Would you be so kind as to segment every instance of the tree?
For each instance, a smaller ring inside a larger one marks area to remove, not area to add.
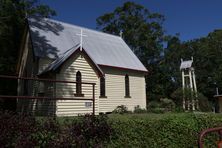
[[[164,20],[164,16],[160,14],[156,13],[152,13],[146,8],[140,5],[133,2],[125,2],[122,7],[117,7],[113,12],[105,14],[97,18],[97,28],[105,32],[117,35],[122,31],[123,38],[133,51],[139,58],[149,71],[149,75],[147,78],[148,84],[147,82],[148,94],[149,99],[155,98],[153,97],[153,93],[155,97],[155,93],[163,94],[162,84],[157,82],[161,76],[160,69],[157,67],[160,65],[161,57],[161,53],[163,49],[163,45],[162,44],[164,40],[164,31],[162,27],[162,24]]]
[[[165,56],[165,64],[168,69],[169,72],[171,72],[172,77],[175,81],[176,87],[177,88],[181,87],[181,74],[179,70],[180,62],[180,58],[182,58],[186,60],[190,59],[192,55],[194,58],[194,63],[193,63],[195,70],[197,82],[197,87],[198,91],[212,101],[215,101],[215,99],[212,99],[215,94],[215,89],[216,85],[220,88],[222,88],[222,34],[222,30],[216,30],[210,33],[205,37],[184,42],[179,41],[179,38],[173,37],[168,41],[168,46],[165,51],[166,51]]]
[[[50,9],[49,6],[40,4],[37,0],[0,0],[0,54],[0,74],[7,75],[15,75],[16,69],[16,65],[18,53],[20,46],[25,27],[26,19],[27,16],[33,16],[33,15],[37,16],[48,17],[52,16],[56,14],[54,10]],[[0,85],[0,93],[3,94],[1,93],[12,95],[16,95],[16,91],[17,85],[15,81],[11,82],[12,81],[1,80]]]

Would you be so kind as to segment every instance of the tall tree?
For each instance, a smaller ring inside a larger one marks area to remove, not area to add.
[[[24,32],[25,20],[26,16],[34,15],[46,17],[49,17],[56,14],[55,11],[50,9],[49,6],[40,4],[37,0],[0,0],[0,48],[1,52],[0,57],[0,73],[3,74],[14,74],[15,72],[15,68],[18,50],[19,50],[21,39]]]
[[[20,47],[22,36],[24,32],[25,24],[26,20],[25,20],[27,16],[33,15],[45,17],[49,17],[54,15],[56,14],[54,10],[50,9],[49,6],[40,4],[37,0],[0,0],[0,54],[0,74],[7,75],[14,75],[16,71],[16,65],[18,53]],[[1,78],[0,89],[0,94],[16,95],[16,90],[17,86],[15,81],[10,81],[2,80]],[[5,106],[7,104],[6,108],[8,108],[8,106],[13,106],[14,103],[10,102],[3,105]],[[1,102],[0,105],[1,107]]]
[[[125,2],[122,7],[117,7],[113,12],[105,14],[97,18],[97,28],[101,30],[112,34],[119,35],[122,30],[123,38],[133,51],[139,58],[149,71],[149,76],[147,77],[148,85],[147,84],[148,92],[148,96],[150,100],[153,94],[157,92],[160,94],[164,91],[161,84],[157,84],[157,80],[162,76],[157,76],[159,63],[161,54],[163,48],[162,44],[164,39],[164,31],[162,27],[162,24],[164,20],[164,16],[160,14],[156,13],[152,13],[145,7],[140,5],[133,2]],[[158,89],[162,89],[161,91]]]
[[[195,69],[197,81],[197,90],[206,96],[210,99],[215,95],[215,89],[216,85],[220,88],[222,88],[222,34],[222,30],[216,30],[210,33],[205,37],[184,42],[180,42],[178,38],[171,38],[168,43],[168,46],[166,50],[165,59],[165,64],[167,67],[169,72],[171,73],[172,77],[175,81],[176,87],[181,87],[181,77],[179,69],[180,63],[180,59],[182,58],[186,60],[191,58],[192,55],[194,58],[194,62],[193,64]]]

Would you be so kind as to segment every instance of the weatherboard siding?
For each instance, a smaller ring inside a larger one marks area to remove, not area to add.
[[[107,68],[102,70],[105,72],[105,76],[106,84],[105,82],[106,88],[106,94],[107,98],[99,98],[100,113],[101,112],[110,112],[114,110],[117,106],[121,105],[125,105],[128,109],[129,110],[133,111],[135,107],[135,106],[139,105],[142,108],[146,108],[146,99],[145,82],[145,78],[143,74],[134,72],[124,71],[110,68],[110,69]],[[125,98],[125,75],[128,74],[129,76],[130,94],[131,98]]]
[[[95,72],[95,71],[91,65],[87,61],[84,57],[79,54],[74,56],[73,56],[66,61],[61,67],[59,72],[56,75],[56,79],[59,80],[76,81],[76,74],[79,70],[81,72],[82,80],[82,82],[85,82],[98,83],[98,77]],[[73,116],[81,114],[92,113],[92,106],[90,107],[85,106],[85,103],[91,102],[91,106],[92,105],[92,101],[84,100],[59,100],[57,101],[56,114],[58,116]],[[57,97],[66,98],[74,98],[74,94],[76,93],[76,84],[70,83],[67,84],[63,83],[57,83],[56,86],[56,95]],[[82,84],[82,93],[85,96],[81,98],[92,98],[92,85],[86,84]],[[98,87],[96,84],[95,89],[95,97],[98,98]],[[98,112],[98,105],[97,98],[95,104],[95,110],[97,114]]]

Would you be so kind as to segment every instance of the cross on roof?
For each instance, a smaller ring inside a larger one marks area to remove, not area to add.
[[[81,28],[80,33],[81,34],[75,34],[79,36],[80,36],[80,51],[82,51],[83,42],[82,37],[87,35],[83,34],[83,30]]]

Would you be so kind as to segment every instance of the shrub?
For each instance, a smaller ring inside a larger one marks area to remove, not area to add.
[[[87,116],[81,117],[81,120],[75,120],[70,124],[66,130],[67,135],[61,135],[63,136],[59,138],[62,139],[63,139],[58,145],[62,146],[63,148],[65,142],[68,147],[74,146],[75,147],[98,147],[102,146],[105,142],[109,140],[110,136],[111,136],[112,130],[111,126],[109,125],[107,121],[108,117],[105,115],[94,116],[90,115],[85,115]],[[71,144],[72,145],[67,145],[67,143]]]
[[[145,147],[154,148],[159,147],[172,148],[183,148],[198,147],[198,136],[200,132],[204,129],[212,127],[222,126],[222,116],[211,114],[195,114],[189,113],[175,114],[167,114],[157,115],[161,117],[155,118],[151,118],[145,114],[143,115],[144,117],[135,118],[135,115],[128,115],[128,118],[121,118],[113,120],[113,127],[116,133],[114,138],[112,136],[112,142],[108,143],[108,147]],[[216,147],[216,143],[219,137],[216,137],[215,134],[209,134],[204,139],[204,147],[208,148],[212,148]]]
[[[212,104],[209,103],[211,102],[209,102],[207,97],[206,97],[202,94],[198,94],[199,106],[200,111],[205,112],[211,112],[212,110]]]
[[[110,125],[107,120],[108,119],[106,115],[94,116],[88,115],[81,117],[76,118],[72,121],[66,122],[63,125],[59,124],[55,118],[49,118],[49,117],[38,120],[34,117],[26,115],[18,115],[8,112],[0,112],[0,147],[44,147],[101,147],[108,142],[112,133],[112,129]]]
[[[174,102],[173,101],[173,100],[166,98],[161,98],[160,101],[160,106],[165,109],[165,112],[174,111],[175,110],[175,106],[176,106]]]
[[[175,110],[175,106],[176,106],[174,102],[170,99],[166,98],[161,98],[160,101],[152,101],[149,103],[147,108],[148,112],[157,113],[162,113],[166,112],[173,111]]]
[[[191,100],[191,90],[189,89],[185,89],[184,91],[184,95],[183,94],[183,90],[180,88],[178,89],[171,94],[171,96],[173,100],[176,104],[176,106],[182,108],[182,106],[183,96],[184,96],[188,99]],[[198,96],[194,98],[197,99],[199,103],[199,110],[204,112],[208,112],[212,111],[212,104],[207,100],[209,99],[202,94],[203,93],[198,92],[197,95]]]
[[[134,107],[134,113],[147,113],[146,109],[143,109],[138,105]]]
[[[113,110],[112,113],[120,114],[129,113],[128,108],[124,105],[119,105],[121,106],[117,106],[116,109]]]

